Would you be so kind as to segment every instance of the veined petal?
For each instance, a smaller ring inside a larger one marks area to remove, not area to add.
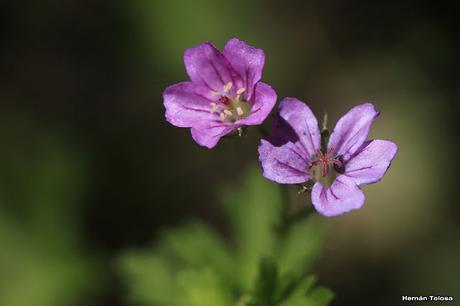
[[[276,103],[277,96],[275,91],[268,85],[264,83],[258,82],[255,88],[254,102],[251,106],[251,112],[249,116],[243,119],[236,122],[237,124],[244,125],[258,125],[262,123],[270,113]]]
[[[192,137],[199,145],[204,146],[210,149],[216,146],[220,138],[231,132],[237,128],[237,126],[225,124],[221,122],[215,121],[213,122],[209,122],[202,124],[197,125],[192,127],[191,131]]]
[[[201,122],[218,119],[217,114],[212,114],[210,105],[211,101],[208,95],[208,89],[204,86],[195,84],[191,82],[183,82],[168,87],[163,94],[164,105],[166,109],[165,117],[168,122],[178,127],[191,127]]]
[[[311,177],[308,172],[308,161],[302,155],[300,150],[291,142],[287,142],[279,146],[275,146],[269,141],[262,139],[258,149],[259,153],[259,157],[263,170],[263,174],[266,178],[281,184],[290,184],[303,183],[311,179]]]
[[[318,123],[316,118],[310,109],[306,104],[295,98],[286,98],[281,101],[278,114],[292,129],[292,130],[297,136],[300,142],[303,146],[310,159],[314,154],[315,156],[317,150],[320,149],[320,132],[318,127]],[[284,131],[278,131],[278,135]]]
[[[265,55],[262,49],[258,49],[248,45],[244,42],[235,38],[229,40],[224,48],[223,53],[237,73],[241,76],[246,91],[245,96],[248,100],[252,98],[252,95],[254,86],[261,78],[265,60]]]
[[[362,147],[345,165],[345,174],[353,179],[357,185],[374,183],[378,181],[382,178],[389,167],[397,151],[397,145],[391,141],[381,140],[373,140],[365,143]]]
[[[379,113],[371,103],[364,103],[353,108],[344,115],[337,123],[329,139],[328,150],[333,150],[338,155],[343,156],[344,161],[346,161],[359,149],[366,139],[373,121],[379,114]]]
[[[233,69],[228,61],[223,54],[210,43],[206,42],[186,50],[184,54],[184,63],[188,74],[191,80],[195,83],[207,86],[210,91],[218,92],[223,94],[223,87],[231,81],[233,85],[242,84],[242,81]]]
[[[339,175],[328,189],[318,182],[314,184],[311,195],[313,205],[318,212],[318,213],[324,216],[329,217],[335,216],[349,212],[349,211],[358,209],[363,205],[365,198],[363,191],[355,184],[354,180],[344,175]]]

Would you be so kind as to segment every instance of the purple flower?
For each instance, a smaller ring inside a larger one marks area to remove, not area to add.
[[[243,126],[258,125],[262,123],[271,111],[276,101],[276,94],[270,86],[260,81],[265,59],[264,52],[260,49],[256,49],[237,39],[233,38],[228,41],[222,52],[215,48],[213,44],[206,42],[185,51],[184,56],[185,67],[191,81],[178,83],[167,88],[163,93],[164,103],[166,110],[166,120],[175,126],[191,128],[192,137],[200,145],[212,148],[216,145],[221,137]]]
[[[319,130],[317,120],[307,105],[294,98],[286,98],[281,102],[277,117],[274,122],[274,135],[268,140],[262,140],[259,149],[259,158],[263,168],[263,175],[270,180],[283,184],[301,184],[311,180],[315,182],[312,189],[311,196],[312,202],[316,210],[323,216],[336,216],[359,208],[364,204],[365,196],[359,185],[375,183],[383,177],[397,151],[397,146],[393,142],[385,140],[366,140],[372,122],[380,114],[371,103],[362,104],[353,108],[338,121],[327,143],[321,149],[321,134]]]

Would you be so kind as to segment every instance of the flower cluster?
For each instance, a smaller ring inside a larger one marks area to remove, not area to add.
[[[371,103],[360,104],[349,111],[338,121],[330,136],[327,130],[320,132],[317,119],[306,104],[294,98],[286,98],[281,102],[273,123],[273,135],[260,141],[259,150],[259,159],[263,169],[263,175],[268,179],[281,184],[304,184],[312,181],[311,200],[316,210],[323,216],[335,216],[360,208],[366,199],[360,185],[375,183],[383,177],[397,151],[397,145],[387,140],[366,140],[372,123],[379,113]],[[184,55],[184,62],[190,81],[175,84],[167,88],[163,95],[166,112],[166,120],[175,126],[191,128],[192,137],[200,145],[210,148],[214,148],[222,137],[245,126],[258,125],[264,121],[274,107],[277,97],[275,91],[268,85],[260,81],[265,60],[264,52],[234,38],[229,41],[221,52],[208,42],[199,45],[187,50]]]

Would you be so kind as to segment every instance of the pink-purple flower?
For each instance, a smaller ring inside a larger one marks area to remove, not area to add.
[[[222,52],[215,48],[212,43],[206,42],[186,50],[184,54],[184,62],[190,81],[178,83],[169,87],[164,91],[163,95],[167,121],[175,126],[190,128],[193,139],[199,144],[212,149],[218,142],[220,138],[243,126],[258,125],[262,123],[271,111],[276,102],[276,93],[270,86],[260,81],[265,60],[265,56],[263,50],[252,47],[234,37],[228,41]]]
[[[263,168],[263,175],[270,180],[283,184],[301,184],[311,181],[315,182],[311,191],[311,199],[316,210],[323,216],[336,216],[360,208],[365,200],[365,196],[359,185],[375,183],[381,179],[389,167],[397,151],[396,143],[386,140],[366,140],[372,123],[379,113],[371,103],[361,104],[348,111],[337,123],[327,142],[321,145],[321,136],[317,120],[307,105],[294,98],[285,98],[281,103],[273,125],[274,135],[266,140],[262,139],[259,149],[259,158]]]

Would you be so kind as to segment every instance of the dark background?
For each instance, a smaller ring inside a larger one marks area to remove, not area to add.
[[[6,268],[24,266],[23,259],[34,268],[38,258],[64,258],[78,267],[72,273],[60,270],[46,288],[66,284],[64,289],[52,289],[74,297],[75,305],[124,305],[120,285],[112,270],[111,261],[122,249],[150,244],[161,228],[179,223],[188,215],[200,216],[220,228],[222,217],[214,202],[216,186],[224,182],[237,181],[244,166],[257,162],[258,135],[250,130],[247,138],[224,141],[213,151],[195,145],[187,130],[173,127],[165,121],[161,94],[166,86],[187,79],[182,62],[182,54],[185,49],[205,41],[213,41],[220,49],[230,37],[237,37],[265,50],[266,60],[263,80],[274,87],[279,97],[294,96],[308,103],[319,117],[326,110],[333,122],[355,104],[371,100],[382,112],[370,136],[395,140],[401,150],[382,183],[365,188],[367,202],[362,210],[336,219],[326,249],[315,270],[322,284],[331,288],[337,295],[333,305],[389,305],[398,303],[401,295],[453,295],[459,300],[458,274],[460,270],[459,207],[455,191],[458,142],[456,138],[459,50],[457,9],[439,1],[427,5],[418,2],[354,1],[159,1],[56,1],[3,1],[0,7],[0,180],[0,245],[2,254],[0,268],[0,305],[32,305],[25,299],[17,303],[13,293],[27,295],[33,272],[21,278],[12,277]],[[62,281],[59,275],[72,276],[72,281]],[[54,275],[43,271],[44,278]]]

